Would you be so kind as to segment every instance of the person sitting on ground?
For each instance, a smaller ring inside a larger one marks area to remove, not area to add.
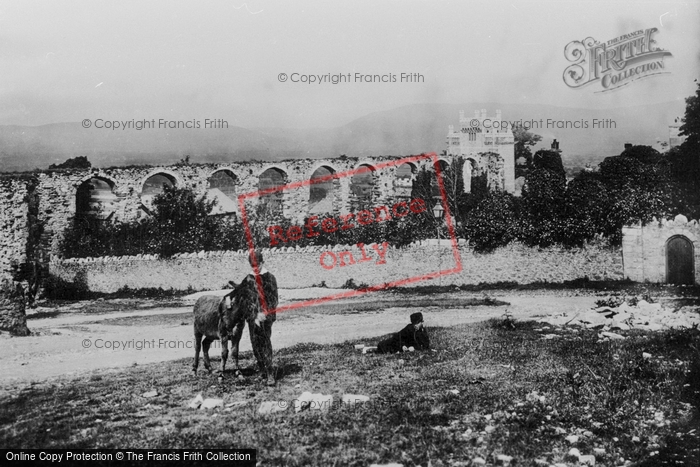
[[[377,346],[376,353],[394,353],[413,349],[418,350],[428,350],[430,346],[428,333],[424,327],[423,317],[422,313],[418,312],[410,315],[411,323],[397,333],[393,334],[391,337],[380,342]]]

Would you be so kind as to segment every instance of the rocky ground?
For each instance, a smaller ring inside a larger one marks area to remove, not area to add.
[[[557,327],[567,326],[589,328],[600,330],[599,336],[600,340],[622,340],[626,338],[617,331],[639,330],[644,331],[659,331],[676,328],[692,328],[700,326],[700,306],[679,304],[675,306],[658,303],[651,303],[646,300],[635,297],[631,297],[626,300],[614,298],[600,301],[597,308],[551,314],[537,321]],[[543,338],[556,338],[558,334],[547,334]]]

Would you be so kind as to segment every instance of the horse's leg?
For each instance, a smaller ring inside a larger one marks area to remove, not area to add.
[[[229,340],[228,336],[222,336],[221,339],[222,350],[221,353],[221,369],[220,371],[222,376],[223,376],[225,369],[226,362],[228,358],[228,344]]]
[[[198,333],[195,329],[194,337],[195,341],[195,354],[193,366],[193,373],[197,374],[196,373],[198,368],[199,360],[199,356],[201,349],[201,345],[202,335],[199,331]]]
[[[246,322],[242,320],[236,323],[232,331],[231,338],[230,338],[232,345],[232,355],[235,361],[236,368],[234,373],[238,376],[241,375],[239,363],[239,345]]]
[[[208,336],[204,337],[202,344],[203,346],[203,354],[204,364],[207,371],[211,372],[211,365],[209,355],[209,351],[211,343],[214,339]]]

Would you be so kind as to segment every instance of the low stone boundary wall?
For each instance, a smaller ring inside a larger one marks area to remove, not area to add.
[[[371,286],[414,277],[456,267],[452,249],[444,242],[439,245],[434,241],[399,249],[388,247],[382,261],[381,250],[369,245],[364,247],[365,254],[356,246],[289,248],[263,250],[266,267],[276,275],[280,288],[303,288],[324,284],[333,288],[342,287],[350,278],[358,285],[365,284]],[[211,290],[223,288],[229,280],[240,281],[250,270],[247,251],[229,252],[220,251],[183,254],[167,259],[161,259],[151,255],[128,257],[89,258],[62,260],[53,257],[50,266],[50,273],[67,281],[85,280],[90,291],[112,293],[125,286],[132,288],[147,288]],[[575,249],[550,248],[544,249],[527,247],[519,244],[512,244],[488,254],[478,254],[465,245],[460,245],[459,250],[463,267],[461,272],[419,282],[413,285],[454,285],[504,282],[509,281],[525,284],[542,281],[559,282],[587,277],[591,280],[618,280],[623,278],[621,250],[591,246]]]

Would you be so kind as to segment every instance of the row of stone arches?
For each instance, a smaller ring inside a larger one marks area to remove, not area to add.
[[[80,215],[88,215],[93,217],[106,216],[111,212],[111,207],[117,201],[117,196],[114,192],[115,183],[110,180],[99,177],[93,177],[80,184],[76,193],[76,213]]]
[[[107,177],[96,175],[82,182],[78,187],[76,193],[76,214],[85,216],[98,217],[108,217],[113,211],[114,205],[119,198],[115,191],[116,183]],[[228,211],[232,210],[236,192],[237,178],[232,171],[224,169],[213,172],[207,182],[208,195],[218,201],[218,206],[220,210]],[[148,207],[152,201],[153,197],[163,192],[166,187],[174,187],[182,184],[172,173],[163,171],[151,174],[143,181],[139,195],[141,202]]]
[[[119,197],[116,192],[116,182],[102,175],[95,175],[79,184],[76,194],[76,214],[97,217],[106,217],[110,215]],[[329,165],[320,165],[310,174],[308,212],[312,214],[331,213],[337,204],[340,184],[336,169]],[[212,173],[207,180],[207,193],[209,197],[217,200],[217,213],[229,213],[237,211],[236,195],[241,180],[231,169],[221,168]],[[284,208],[284,190],[273,190],[290,182],[286,170],[273,166],[265,169],[258,176],[258,188],[261,193],[259,204],[272,214],[281,214]],[[351,202],[357,207],[372,203],[377,196],[379,185],[376,168],[367,162],[357,165],[356,171],[350,178],[350,190]],[[139,195],[142,205],[148,207],[155,196],[163,192],[166,187],[176,187],[182,184],[178,177],[170,171],[163,170],[148,175],[142,183]],[[419,167],[412,163],[403,163],[397,169],[393,188],[397,197],[410,197],[412,183]],[[440,161],[441,169],[444,170],[450,165],[445,161]]]
[[[340,190],[340,180],[337,170],[329,165],[321,165],[314,170],[310,176],[308,207],[307,211],[309,215],[332,213],[336,209],[339,202],[338,197]],[[350,178],[350,209],[354,211],[370,205],[376,200],[379,190],[379,183],[377,175],[377,170],[372,164],[362,163],[356,167],[355,171]],[[260,188],[261,193],[259,206],[269,214],[276,215],[281,215],[283,211],[284,197],[284,190],[271,191],[265,194],[264,190],[270,190],[288,183],[286,173],[282,170],[274,167],[267,170],[260,175]],[[403,163],[397,168],[394,188],[396,197],[410,197],[410,188],[417,172],[417,166],[412,163]]]

